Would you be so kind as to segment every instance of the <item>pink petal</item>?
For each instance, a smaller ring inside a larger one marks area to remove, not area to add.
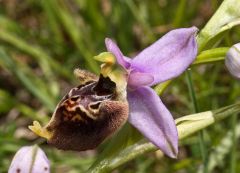
[[[147,138],[154,144],[158,147],[167,155],[172,158],[176,158],[178,151],[178,138],[177,129],[173,118],[171,114],[154,91],[154,90],[149,87],[142,87],[128,93],[128,97],[130,112],[129,122],[143,134]]]
[[[128,87],[134,89],[135,89],[142,86],[150,86],[153,81],[154,81],[154,77],[151,75],[146,73],[136,72],[131,72],[128,79]]]
[[[115,42],[108,38],[105,39],[105,44],[107,48],[108,51],[114,54],[114,56],[115,56],[118,63],[119,64],[126,69],[128,69],[130,66],[130,60],[132,60],[124,56],[119,48],[116,44]]]
[[[144,50],[134,58],[131,62],[131,69],[137,69],[141,72],[152,74],[154,77],[154,84],[160,83],[165,81],[176,77],[186,70],[187,67],[193,62],[196,57],[197,53],[197,44],[196,40],[195,35],[198,30],[196,27],[184,28],[173,30],[169,32],[160,39]]]

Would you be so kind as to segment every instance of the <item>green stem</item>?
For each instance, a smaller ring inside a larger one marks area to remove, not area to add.
[[[191,99],[193,103],[194,108],[194,112],[197,113],[199,112],[199,110],[196,97],[194,89],[193,84],[191,73],[191,69],[188,69],[186,72],[187,78],[188,88],[190,92]]]
[[[231,151],[230,166],[230,173],[236,173],[236,142],[237,144],[236,137],[236,130],[237,120],[237,116],[236,114],[232,116],[232,125],[231,123],[232,127],[232,146]]]
[[[191,71],[189,68],[186,72],[188,87],[190,94],[191,98],[194,108],[194,112],[197,113],[199,112],[199,109],[195,93],[194,89],[193,84],[191,73]],[[204,139],[204,132],[202,131],[200,131],[198,135],[199,137],[200,150],[201,152],[204,168],[204,173],[205,173],[209,172],[207,170],[207,164],[208,164],[207,160],[207,156],[206,145]]]
[[[173,23],[174,28],[180,27],[183,22],[185,13],[186,13],[186,9],[187,1],[185,0],[180,0],[180,1],[177,8]]]

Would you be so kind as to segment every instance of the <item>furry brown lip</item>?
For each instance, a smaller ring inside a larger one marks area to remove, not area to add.
[[[126,121],[128,117],[128,105],[127,101],[122,101],[118,96],[116,85],[109,77],[105,77],[101,75],[97,78],[95,75],[85,71],[79,71],[81,75],[79,79],[84,79],[82,83],[68,92],[58,104],[50,121],[44,128],[38,127],[38,132],[41,131],[40,137],[47,137],[48,143],[60,149],[81,151],[96,148],[105,139],[119,129]],[[34,126],[30,127],[34,132]]]

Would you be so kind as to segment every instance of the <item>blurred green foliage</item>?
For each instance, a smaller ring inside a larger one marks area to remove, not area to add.
[[[23,0],[1,0],[0,5],[0,159],[0,172],[7,172],[12,156],[21,146],[36,143],[43,143],[42,146],[51,161],[52,172],[67,172],[71,173],[84,172],[93,162],[105,145],[100,146],[99,150],[79,153],[59,151],[47,145],[30,132],[27,127],[34,119],[44,123],[48,121],[59,99],[72,87],[78,85],[72,73],[75,68],[82,68],[97,73],[99,72],[99,65],[93,60],[93,56],[105,51],[104,42],[104,37],[110,37],[115,39],[125,55],[132,56],[173,28],[195,26],[201,29],[222,2],[215,0],[208,1],[188,0],[151,0],[147,1],[133,0],[121,0],[117,1],[111,0],[51,0],[47,1]],[[233,103],[240,96],[239,83],[230,76],[224,67],[223,62],[201,66],[192,68],[192,78],[200,111],[213,109]],[[198,140],[196,135],[181,142],[179,160],[174,160],[160,157],[157,152],[142,156],[119,168],[115,171],[127,173],[133,172],[144,173],[150,172],[154,173],[161,172],[165,173],[176,172],[196,172],[198,167],[202,164]],[[172,83],[162,98],[173,114],[177,117],[194,112],[187,87],[187,83],[184,75]],[[236,125],[230,119],[207,129],[204,133],[208,155],[218,145],[231,127]],[[236,29],[229,31],[220,44],[225,48],[240,40],[240,30]],[[214,172],[229,172],[231,165],[231,150],[223,155],[223,162],[215,166]],[[239,161],[240,147],[236,146],[234,150],[236,156]],[[240,164],[236,163],[236,172],[240,172]]]

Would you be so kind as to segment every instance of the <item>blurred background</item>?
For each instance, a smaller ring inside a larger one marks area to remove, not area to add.
[[[27,126],[31,124],[33,120],[37,120],[43,124],[47,123],[56,105],[63,95],[78,84],[72,73],[75,68],[83,68],[95,73],[99,73],[99,66],[92,57],[106,50],[103,42],[106,37],[113,38],[118,44],[124,54],[133,57],[141,50],[155,41],[168,31],[174,28],[196,26],[201,30],[222,2],[221,0],[150,0],[146,1],[138,0],[51,0],[47,1],[25,0],[0,0],[0,159],[0,173],[6,173],[14,154],[21,146],[42,143],[41,147],[47,154],[50,160],[53,173],[73,173],[84,172],[93,162],[104,147],[105,143],[94,151],[80,152],[64,152],[51,147],[28,130]],[[214,109],[234,103],[240,94],[239,83],[226,72],[223,61],[209,65],[203,65],[192,68],[192,76],[198,104],[200,111]],[[202,160],[197,134],[181,142],[179,159],[175,160],[163,157],[157,152],[142,156],[118,168],[114,173],[122,172],[127,173],[135,172],[142,173],[168,173],[173,172],[184,173],[201,171]],[[234,116],[221,123],[216,124],[204,131],[206,150],[210,162],[213,156],[220,157],[220,161],[212,165],[211,172],[229,172],[229,170],[240,171],[240,163],[231,159],[239,159],[240,147],[235,143],[239,136],[233,139],[230,134],[237,125],[237,118]],[[174,81],[163,94],[162,99],[175,117],[193,113],[194,111],[187,87],[186,75],[183,75]],[[240,30],[236,28],[227,33],[219,45],[229,47],[240,40]],[[230,147],[225,147],[222,142],[224,138],[231,143]],[[215,151],[220,146],[220,152]]]

